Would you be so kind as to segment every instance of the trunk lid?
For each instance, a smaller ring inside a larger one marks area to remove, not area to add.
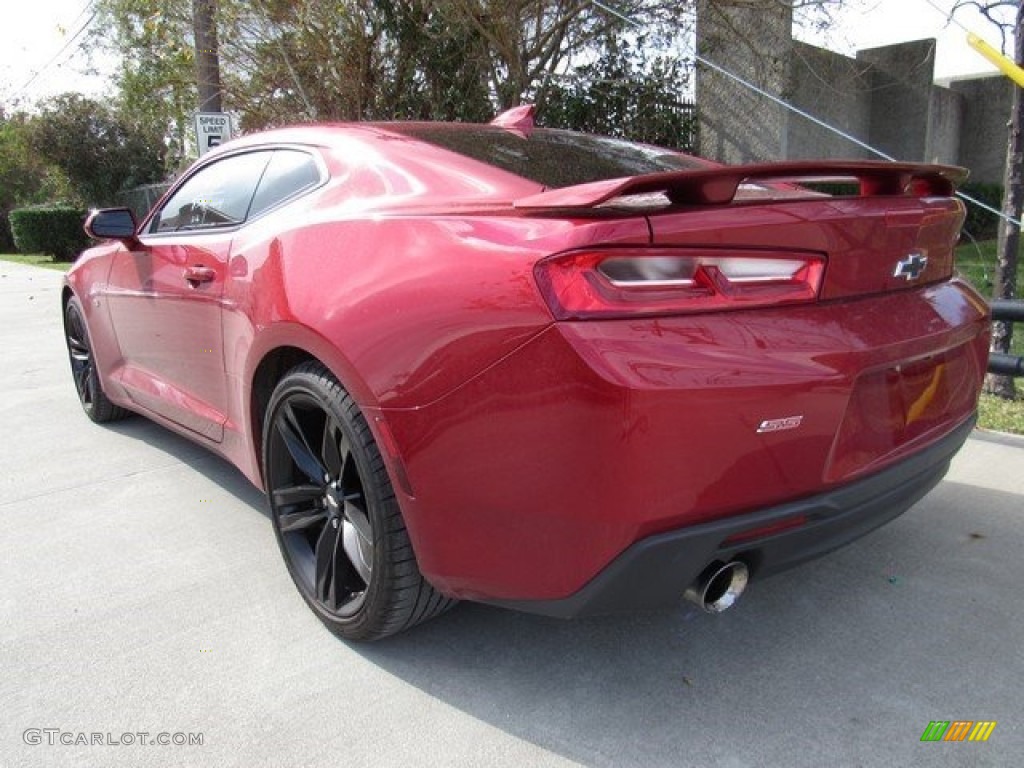
[[[695,246],[719,248],[757,248],[822,253],[827,261],[820,299],[825,300],[902,290],[951,278],[953,271],[953,256],[964,214],[962,204],[954,198],[861,197],[835,198],[760,200],[700,211],[666,211],[648,216],[655,246]]]
[[[824,300],[895,291],[948,279],[953,274],[953,254],[964,216],[964,205],[953,196],[955,187],[966,178],[967,170],[953,166],[859,161],[805,161],[733,166],[661,173],[601,181],[552,190],[517,200],[514,206],[526,215],[606,215],[614,211],[646,214],[649,220],[653,246],[729,249],[737,248],[824,254],[828,262],[820,296]],[[804,184],[824,184],[853,192],[835,197],[815,191]]]

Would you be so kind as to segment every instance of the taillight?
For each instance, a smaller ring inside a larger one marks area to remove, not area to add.
[[[704,312],[808,302],[817,299],[826,262],[821,254],[780,251],[733,249],[648,249],[639,250],[618,249],[575,251],[550,257],[536,264],[535,276],[542,293],[556,319],[563,320]]]

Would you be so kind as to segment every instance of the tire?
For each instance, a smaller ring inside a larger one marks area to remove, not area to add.
[[[283,377],[274,390],[263,423],[263,471],[275,534],[291,577],[310,608],[331,631],[349,641],[372,641],[403,631],[446,610],[456,602],[433,589],[421,575],[384,463],[362,413],[331,373],[318,362],[300,364]]]
[[[102,423],[120,420],[128,416],[130,412],[114,404],[108,399],[103,391],[93,353],[83,310],[78,299],[72,295],[65,308],[64,317],[65,340],[67,345],[72,376],[81,405],[88,417],[95,423]]]

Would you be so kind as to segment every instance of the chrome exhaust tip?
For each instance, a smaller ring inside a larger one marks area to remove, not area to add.
[[[684,597],[699,606],[708,613],[721,613],[734,605],[745,590],[749,580],[749,570],[742,561],[731,561],[725,564],[716,562],[707,567],[695,583],[685,591]]]

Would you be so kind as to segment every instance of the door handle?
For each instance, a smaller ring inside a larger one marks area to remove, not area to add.
[[[185,268],[183,274],[184,279],[194,286],[200,283],[209,282],[215,279],[216,273],[214,269],[200,265],[190,266]]]

